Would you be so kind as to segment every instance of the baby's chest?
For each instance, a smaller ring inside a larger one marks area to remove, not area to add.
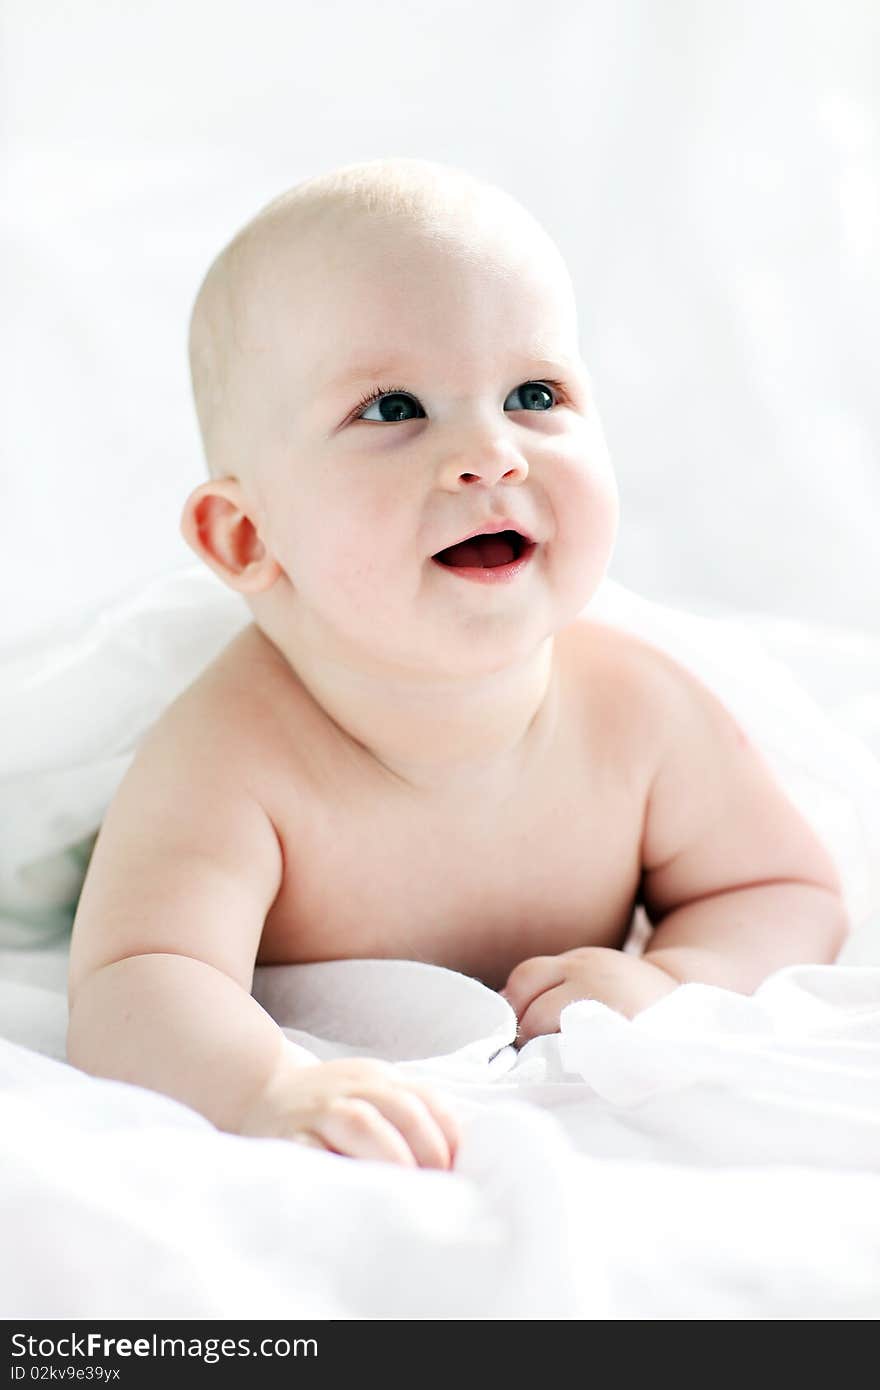
[[[641,805],[635,788],[627,780],[591,787],[569,767],[561,780],[542,789],[523,787],[519,798],[488,811],[472,804],[420,812],[391,798],[328,800],[314,805],[304,834],[302,817],[287,859],[284,884],[266,920],[258,960],[260,964],[358,957],[393,957],[431,962],[472,975],[492,987],[500,987],[515,964],[531,955],[554,954],[585,944],[621,946],[631,922],[640,876]]]

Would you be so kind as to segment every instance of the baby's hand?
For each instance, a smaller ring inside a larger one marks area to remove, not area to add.
[[[597,1000],[630,1018],[676,988],[680,982],[642,957],[626,954],[616,948],[582,947],[553,956],[533,957],[519,963],[511,973],[501,993],[515,1011],[518,1021],[516,1045],[520,1047],[535,1037],[559,1031],[559,1020],[562,1009],[570,1002],[588,999]]]
[[[363,1058],[347,1058],[307,1065],[282,1064],[255,1101],[239,1129],[242,1134],[286,1138],[352,1157],[386,1160],[406,1166],[452,1168],[460,1133],[455,1117],[430,1088],[400,1077],[389,1063]]]

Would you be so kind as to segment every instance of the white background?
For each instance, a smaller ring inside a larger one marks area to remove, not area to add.
[[[450,0],[446,3],[262,0],[5,0],[3,7],[4,174],[2,471],[0,489],[0,642],[8,644],[195,559],[177,531],[184,498],[205,477],[190,394],[185,348],[188,313],[206,264],[256,209],[293,183],[346,161],[409,154],[461,165],[509,190],[539,217],[568,259],[578,294],[581,336],[621,486],[623,521],[610,575],[650,597],[700,610],[774,613],[868,631],[880,630],[878,303],[880,7],[871,1],[699,0]]]

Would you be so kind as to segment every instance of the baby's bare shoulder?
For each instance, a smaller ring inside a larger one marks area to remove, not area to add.
[[[150,738],[165,745],[210,746],[229,763],[241,759],[252,767],[254,756],[269,748],[279,703],[280,676],[278,655],[255,625],[250,625],[234,637],[169,705],[149,731]]]
[[[144,734],[103,818],[77,909],[71,956],[71,989],[93,970],[128,955],[175,952],[208,962],[244,985],[249,983],[265,917],[282,884],[283,857],[274,826],[263,803],[265,730],[260,728],[256,697],[248,694],[245,676],[255,670],[235,639],[163,712]],[[220,920],[237,925],[218,933]]]
[[[283,656],[254,623],[235,636],[165,713],[161,739],[180,748],[193,771],[215,764],[221,784],[231,790],[238,788],[261,808],[279,836],[286,839],[289,831],[310,813],[315,789],[333,758],[328,723]],[[206,773],[204,784],[207,796],[213,796],[219,778]]]
[[[573,636],[575,645],[583,655],[603,662],[608,669],[617,673],[621,689],[636,697],[660,683],[683,676],[686,680],[689,673],[664,649],[629,631],[582,614],[567,631]]]
[[[683,730],[677,715],[682,713],[689,700],[713,700],[710,693],[695,676],[664,651],[634,634],[591,619],[580,618],[570,631],[575,679],[584,693],[584,710],[607,737],[615,737],[616,743],[637,751],[645,761],[659,757],[663,740],[669,733],[670,718]]]
[[[145,823],[161,852],[215,854],[219,861],[241,841],[244,821],[251,821],[257,838],[270,842],[265,790],[272,766],[274,725],[282,723],[275,691],[278,679],[275,665],[264,649],[262,636],[246,628],[222,649],[197,677],[172,700],[138,740],[135,754],[110,807],[105,824],[125,826],[129,836],[143,837]]]
[[[762,750],[751,739],[722,699],[690,668],[664,650],[629,634],[604,627],[595,644],[602,657],[604,707],[608,719],[630,727],[628,748],[634,739],[645,760],[647,794],[642,845],[643,868],[642,899],[652,919],[694,899],[739,886],[738,873],[752,882],[805,881],[837,891],[840,880],[828,854],[775,775]]]

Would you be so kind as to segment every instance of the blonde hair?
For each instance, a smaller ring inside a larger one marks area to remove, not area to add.
[[[400,222],[429,235],[434,241],[453,240],[461,247],[464,231],[469,246],[501,237],[509,241],[512,228],[540,241],[544,255],[549,249],[565,267],[557,247],[537,221],[510,193],[459,168],[418,158],[396,157],[349,164],[303,181],[269,202],[237,233],[212,262],[198,290],[190,318],[188,346],[193,396],[209,477],[221,476],[243,462],[228,434],[236,388],[237,367],[246,355],[244,332],[249,282],[258,274],[259,253],[274,229],[284,223],[286,235],[305,237],[329,221]]]

